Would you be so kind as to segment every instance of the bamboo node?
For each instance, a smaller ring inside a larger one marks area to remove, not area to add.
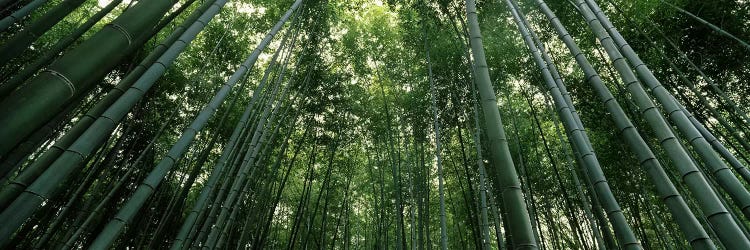
[[[76,91],[75,85],[73,84],[71,80],[61,73],[57,71],[50,69],[46,69],[45,71],[58,78],[63,81],[69,89],[71,93],[70,92],[70,97],[72,97],[75,95]]]
[[[130,45],[132,44],[132,35],[123,27],[116,23],[110,23],[108,25],[123,34],[127,40],[129,46]]]

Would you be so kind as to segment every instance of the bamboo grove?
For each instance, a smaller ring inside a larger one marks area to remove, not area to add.
[[[746,1],[648,0],[414,0],[402,1],[282,0],[0,0],[0,249],[648,249],[750,249],[750,119],[746,97],[750,95],[750,3]]]

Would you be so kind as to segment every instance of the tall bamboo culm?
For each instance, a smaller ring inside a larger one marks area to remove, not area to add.
[[[477,86],[481,99],[481,104],[484,115],[486,131],[489,141],[491,162],[494,167],[495,178],[492,178],[496,188],[500,190],[509,224],[505,226],[512,237],[515,249],[537,249],[538,247],[533,233],[532,226],[518,175],[515,169],[498,108],[494,90],[492,86],[484,51],[475,0],[466,0],[466,8],[471,49],[474,59],[476,73],[475,77]]]

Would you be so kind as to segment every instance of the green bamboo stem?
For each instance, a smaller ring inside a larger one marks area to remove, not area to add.
[[[524,149],[523,144],[519,135],[519,130],[517,118],[521,114],[520,110],[515,109],[511,102],[510,107],[511,113],[518,114],[511,116],[511,123],[514,129],[513,131],[513,135],[516,142],[517,152],[517,157],[515,161],[519,172],[522,190],[525,195],[529,197],[526,201],[533,227],[533,232],[536,240],[541,243],[540,249],[548,249],[547,242],[541,228],[540,215],[539,217],[540,212],[538,208],[538,204],[534,199],[534,195],[533,188],[530,183],[528,172],[526,170],[526,166],[527,160],[524,159],[524,152],[526,151],[528,155],[532,154]],[[535,156],[538,152],[536,149],[536,141],[533,141],[534,144],[529,147],[533,149]],[[522,89],[521,92],[525,99],[529,100],[525,89]],[[536,159],[530,161],[538,161],[538,158]]]
[[[676,72],[678,77],[699,99],[699,100],[729,133],[746,150],[750,150],[750,146],[738,130],[749,124],[750,120],[745,112],[740,109],[737,104],[724,93],[713,80],[704,73],[702,69],[698,66],[670,39],[666,35],[659,27],[649,20],[649,23],[672,48],[676,51],[680,58],[684,59],[690,67],[694,69],[708,85],[718,96],[730,113],[734,111],[734,115],[738,115],[742,120],[738,122],[735,118],[733,121],[737,127],[735,127],[730,124],[697,88],[695,83],[689,79],[685,73],[671,60],[666,60],[672,69]],[[649,41],[651,44],[656,45],[655,41],[649,36],[639,29],[635,28],[638,33]],[[632,22],[619,7],[610,1],[610,2],[620,14],[624,16],[629,22]],[[663,58],[668,58],[663,49],[657,50]],[[716,150],[726,159],[726,155],[719,149]],[[704,135],[711,144],[716,145],[709,137]],[[731,164],[733,160],[727,159]]]
[[[60,113],[46,124],[27,138],[15,148],[4,158],[0,164],[0,183],[4,186],[14,173],[18,175],[26,171],[18,171],[31,156],[33,152],[40,148],[46,148],[52,143],[51,139],[62,130],[65,121],[80,115],[81,111],[91,106],[92,101],[81,104],[84,100],[79,98],[75,103],[71,103],[64,111]],[[1,209],[5,206],[0,206]]]
[[[583,171],[585,186],[587,186],[592,197],[591,201],[593,214],[596,221],[601,230],[594,230],[595,236],[604,236],[601,238],[596,237],[598,243],[603,243],[605,247],[611,248],[616,247],[616,243],[608,224],[605,221],[605,216],[601,209],[602,207],[599,196],[595,190],[590,177],[590,173],[585,170],[585,161],[584,156],[591,154],[595,155],[594,151],[586,151],[571,144],[571,148],[575,155],[578,163]],[[584,127],[579,115],[574,106],[571,97],[564,84],[558,86],[565,102],[566,102],[576,126],[580,128]],[[584,145],[592,145],[587,134],[582,134]],[[557,81],[561,80],[556,70],[552,70],[553,78]],[[556,69],[553,63],[550,67],[550,69]]]
[[[253,96],[233,132],[227,145],[222,153],[217,165],[209,178],[208,183],[202,191],[197,201],[180,228],[178,235],[172,245],[171,249],[178,249],[189,246],[183,244],[194,227],[195,222],[204,209],[204,207],[209,198],[210,194],[218,181],[218,174],[222,171],[228,160],[229,156],[237,144],[237,140],[240,136],[242,127],[244,127],[250,117],[252,108],[258,98],[257,93],[262,91],[263,86],[261,85],[253,92]],[[271,31],[256,49],[251,56],[257,60],[257,57],[268,44],[270,40],[286,21],[289,17],[299,6],[302,0],[297,0]],[[263,83],[266,81],[260,81]]]
[[[237,216],[242,209],[236,204],[228,219],[220,233],[219,237],[214,246],[209,248],[224,248],[224,244],[228,241],[229,235],[229,231],[237,220]],[[287,109],[284,112],[281,119],[277,119],[278,121],[273,132],[271,133],[271,137],[266,144],[266,148],[270,148],[273,144],[275,136],[279,134],[278,132],[282,125],[281,123],[286,121],[286,113]],[[247,182],[245,187],[243,187],[245,193],[250,191],[248,190],[254,189],[258,189],[257,185],[253,188],[250,187],[251,182]],[[295,117],[292,124],[297,124],[297,120]],[[255,167],[256,168],[261,167],[257,163]],[[250,228],[246,228],[242,231],[246,230],[250,231]],[[260,154],[267,156],[266,152]],[[275,163],[273,167],[279,167]],[[253,218],[247,218],[248,222]],[[253,211],[252,206],[249,210]],[[278,160],[277,163],[281,163]],[[259,182],[255,184],[260,184]],[[207,244],[206,246],[211,246]],[[251,199],[252,197],[248,198]]]
[[[682,111],[687,115],[691,122],[700,132],[711,144],[719,153],[723,157],[730,163],[735,170],[746,182],[750,183],[750,171],[725,147],[723,145],[718,139],[689,112],[685,107],[678,103]]]
[[[220,213],[203,247],[213,249],[220,239],[222,233],[227,226],[232,223],[232,217],[235,216],[239,208],[235,206],[238,199],[248,192],[251,182],[254,178],[257,171],[256,163],[259,161],[259,154],[261,147],[266,141],[270,131],[268,131],[275,121],[280,105],[275,105],[272,109],[273,103],[281,103],[286,96],[288,88],[291,84],[286,84],[278,102],[276,99],[281,82],[278,80],[276,85],[270,94],[270,98],[265,106],[263,113],[251,140],[249,149],[253,151],[245,155],[239,173],[234,181],[229,193],[222,203]],[[281,73],[279,73],[279,78],[283,77],[283,68]],[[232,211],[228,210],[232,207]]]
[[[482,130],[480,125],[479,112],[479,100],[477,92],[477,87],[472,76],[471,76],[472,82],[468,84],[471,86],[473,109],[474,127],[475,131],[474,136],[474,142],[476,153],[479,176],[480,206],[482,237],[482,250],[491,250],[491,243],[490,238],[488,204],[487,198],[488,192],[487,173],[484,161],[481,138],[482,136]],[[470,69],[471,75],[474,76],[475,70],[470,60],[468,46],[465,46],[465,57],[467,60],[468,66]],[[497,246],[501,248],[504,246]]]
[[[233,184],[229,194],[222,204],[222,209],[217,221],[206,242],[202,248],[214,248],[221,239],[221,235],[225,235],[224,229],[233,222],[232,218],[239,209],[234,206],[240,196],[248,192],[250,184],[249,180],[253,180],[257,169],[255,166],[258,160],[258,153],[269,134],[267,130],[271,127],[276,118],[277,114],[282,102],[286,96],[291,83],[286,85],[280,96],[278,101],[276,100],[278,91],[282,81],[286,67],[286,63],[292,55],[287,54],[286,58],[276,80],[276,84],[264,109],[250,143],[250,149],[252,149],[252,153],[246,154],[241,166],[240,172]],[[289,46],[288,52],[291,53],[296,40],[296,33],[292,42]],[[296,11],[297,6],[294,6],[286,13],[290,14]],[[287,14],[278,24],[282,24],[290,17]],[[228,208],[235,208],[230,213]],[[248,176],[248,171],[252,169],[252,171]],[[300,0],[294,4],[303,2]],[[271,105],[276,102],[278,105]]]
[[[745,181],[750,183],[750,171],[724,146],[722,142],[717,139],[714,135],[689,112],[687,110],[678,100],[674,100],[680,107],[681,111],[687,115],[693,125],[700,133],[711,145],[718,154],[726,160]],[[707,99],[700,94],[693,84],[673,62],[668,61],[671,67],[674,69],[678,76],[699,99],[703,106],[708,109],[713,116],[741,146],[746,149],[750,147],[735,128],[729,124],[727,120],[720,116],[717,110],[711,106]]]
[[[597,228],[596,221],[591,210],[591,206],[589,201],[584,192],[577,172],[574,168],[572,149],[565,142],[560,124],[559,118],[554,113],[549,100],[545,97],[545,101],[548,115],[552,118],[554,125],[556,136],[565,154],[565,157],[567,169],[570,173],[576,188],[576,193],[582,204],[584,215],[589,226],[590,232],[593,236],[594,242],[599,249],[604,248],[604,241],[600,232]]]
[[[205,207],[210,198],[211,193],[220,179],[220,177],[225,170],[224,169],[232,155],[236,155],[240,149],[237,145],[241,143],[240,138],[252,112],[253,103],[251,102],[245,110],[233,131],[228,142],[225,146],[220,157],[210,175],[204,187],[201,191],[197,200],[182,224],[172,245],[172,249],[179,249],[183,247],[183,243],[186,239],[190,230],[194,227],[195,223],[198,219],[200,213],[203,213]],[[255,91],[260,91],[260,86],[257,90]]]
[[[681,110],[687,115],[693,125],[711,145],[732,167],[746,182],[750,183],[750,172],[724,145],[724,144],[720,141],[702,124],[677,100],[674,101],[679,105]],[[729,132],[732,137],[746,149],[750,147],[734,127],[729,124],[709,102],[695,87],[694,83],[690,81],[686,75],[670,60],[666,61],[675,72],[680,80],[697,96],[704,107],[708,109],[715,119]],[[666,55],[663,51],[659,50],[661,55],[666,58]],[[655,44],[652,40],[648,39],[654,44]]]
[[[516,13],[521,22],[526,26],[529,33],[533,39],[542,55],[544,60],[548,67],[556,83],[560,89],[567,103],[574,115],[574,119],[577,116],[572,100],[563,83],[560,75],[553,61],[545,49],[541,41],[533,30],[529,29],[529,26],[525,16],[515,1],[509,1],[509,7],[516,10]],[[580,198],[584,204],[584,209],[588,216],[590,215],[590,211],[588,211],[588,202],[583,195],[577,175],[575,171],[572,171],[573,177],[578,189]],[[594,236],[597,242],[602,243],[603,241],[600,234],[598,234],[598,230],[593,230]],[[572,166],[570,155],[566,155],[568,162],[568,166]],[[561,139],[559,128],[555,122],[558,135]],[[550,116],[557,121],[557,117],[551,112]],[[592,219],[590,221],[592,228],[596,227]],[[555,170],[557,174],[556,175],[559,179],[559,173]],[[581,243],[587,248],[585,242]],[[582,123],[578,120],[576,120],[578,124]],[[573,215],[574,220],[573,223],[577,223]],[[548,101],[546,95],[544,99]],[[566,201],[568,196],[565,195]],[[555,164],[552,166],[556,168]],[[560,145],[565,145],[564,143]]]
[[[266,160],[255,165],[256,167],[269,166],[265,168],[267,175],[269,171],[271,176],[262,177],[263,180],[273,180],[265,191],[269,192],[269,197],[271,192],[276,189],[275,185],[281,165],[281,161],[286,157],[285,153],[288,148],[290,138],[299,122],[298,112],[288,116],[291,105],[287,104],[275,128],[269,143],[266,144],[262,154]],[[257,239],[256,243],[252,243],[252,245],[259,244],[264,244],[263,239],[268,232],[272,218],[267,218],[266,214],[274,212],[276,205],[271,205],[279,201],[271,200],[266,203],[259,205],[264,211],[253,216],[249,216],[236,222],[244,221],[236,242],[236,249],[248,248],[248,239],[252,230],[256,232],[255,238]],[[276,147],[275,137],[280,134],[283,122],[287,122],[287,116],[292,118],[292,126],[288,126],[283,139],[281,141],[281,145],[279,149],[279,153],[276,157],[272,157],[269,151]],[[218,246],[222,246],[230,236],[228,232],[222,231],[222,235],[217,243]],[[261,189],[263,184],[270,184],[258,180],[251,189]],[[275,160],[272,165],[265,164],[270,162],[271,158],[275,158]],[[252,223],[257,223],[254,229]],[[265,230],[258,230],[261,226]],[[258,206],[257,203],[252,205]],[[231,228],[226,226],[225,229]],[[253,210],[252,206],[249,210]],[[249,209],[244,209],[245,212]],[[232,220],[230,215],[230,222]]]
[[[428,73],[428,77],[430,85],[431,109],[432,111],[435,148],[435,154],[437,167],[439,199],[440,209],[439,207],[440,215],[440,231],[441,249],[445,250],[448,249],[448,236],[447,236],[445,203],[444,192],[443,164],[442,155],[442,147],[440,138],[440,125],[436,97],[437,94],[433,77],[430,59],[429,41],[425,34],[424,40],[425,52]]]
[[[494,181],[503,198],[503,203],[508,214],[508,219],[510,223],[506,225],[513,238],[513,244],[518,249],[538,249],[537,243],[533,236],[533,232],[529,215],[521,189],[519,179],[512,160],[497,104],[495,93],[492,87],[482,41],[475,2],[474,0],[466,0],[466,8],[472,53],[475,59],[476,81],[481,98],[482,108],[484,113],[487,133],[490,143],[491,161],[496,168]]]
[[[258,89],[253,92],[253,96],[247,106],[243,120],[245,115],[250,116],[252,110],[254,118],[250,118],[250,122],[243,122],[251,126],[245,127],[246,135],[243,144],[239,149],[239,153],[230,158],[231,159],[232,172],[237,172],[241,168],[244,158],[250,156],[251,138],[255,133],[249,133],[259,128],[258,125],[262,116],[258,115],[256,110],[262,108],[267,101],[263,96],[272,96],[266,91],[262,91],[270,75],[273,70],[277,59],[284,49],[277,49],[262,78]],[[200,224],[196,225],[190,230],[185,243],[185,247],[189,246],[193,241],[200,242],[205,238],[209,236],[210,229],[217,217],[219,212],[220,206],[222,202],[228,194],[229,185],[234,183],[235,178],[230,178],[222,184],[219,194],[213,201],[208,212],[207,218],[199,228]],[[202,204],[201,209],[197,215],[197,219],[203,218],[206,214],[205,207],[208,205]],[[286,41],[293,29],[288,29],[281,42],[282,45],[286,44]],[[193,208],[196,213],[198,208]],[[196,233],[199,233],[196,238],[195,235]]]
[[[587,14],[586,22],[589,22],[615,64],[615,68],[621,75],[636,103],[639,107],[643,116],[655,132],[666,152],[681,175],[681,179],[685,182],[697,200],[704,213],[714,227],[722,243],[735,243],[742,247],[744,242],[735,240],[737,236],[742,235],[737,225],[729,215],[727,209],[721,205],[716,193],[711,191],[710,185],[674,134],[664,118],[658,111],[653,103],[625,61],[626,60],[615,60],[622,57],[613,42],[601,25],[590,12],[582,11]],[[587,6],[579,0],[579,7],[583,10],[588,10]],[[580,53],[579,49],[571,49],[571,53]]]
[[[276,191],[274,204],[272,208],[268,210],[268,215],[266,227],[267,228],[271,225],[273,218],[274,212],[278,206],[281,200],[282,191],[283,191],[289,178],[292,167],[298,156],[300,151],[303,147],[304,144],[302,144],[307,136],[309,131],[309,127],[305,127],[304,131],[302,135],[297,141],[296,145],[298,145],[295,149],[293,154],[289,162],[284,175],[279,186]],[[287,138],[285,140],[279,155],[280,157],[284,155],[284,153],[288,146],[288,141],[293,133],[294,130],[290,130],[287,134]],[[247,246],[244,240],[246,236],[244,229],[241,237],[237,246],[237,250],[242,249]],[[259,248],[263,249],[263,245],[265,242],[265,237],[262,237],[259,244]],[[282,158],[278,158],[276,163],[278,167],[281,162]],[[245,225],[251,223],[248,219]],[[264,235],[266,235],[268,230],[264,230]]]
[[[36,241],[34,245],[34,249],[41,249],[46,246],[47,246],[50,239],[64,220],[64,219],[71,210],[74,203],[78,202],[78,200],[90,187],[93,183],[94,177],[99,175],[101,173],[101,169],[105,165],[100,161],[94,161],[94,166],[87,170],[88,172],[76,189],[72,194],[68,200],[62,207],[56,215],[55,219],[50,224],[45,231],[41,238]],[[130,131],[134,128],[130,124],[122,133],[110,150],[111,151],[120,148],[124,140],[125,136],[130,134]],[[110,139],[114,141],[114,137]]]
[[[736,122],[739,129],[750,125],[750,117],[748,117],[747,112],[740,108],[737,103],[728,96],[711,77],[707,76],[701,67],[695,64],[695,62],[689,58],[687,54],[682,50],[679,47],[676,43],[667,37],[667,36],[653,21],[649,20],[649,24],[654,28],[673,50],[677,52],[678,56],[685,60],[691,68],[697,72],[724,104],[723,106],[730,112],[735,111],[734,115],[738,115],[743,119],[739,122]],[[744,145],[743,146],[746,150],[750,151],[750,146]],[[615,5],[613,5],[616,9],[622,13],[620,9]]]

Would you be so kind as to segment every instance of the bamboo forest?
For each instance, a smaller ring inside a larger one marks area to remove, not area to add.
[[[750,249],[750,43],[750,0],[53,0],[0,0],[0,249],[531,249]]]

